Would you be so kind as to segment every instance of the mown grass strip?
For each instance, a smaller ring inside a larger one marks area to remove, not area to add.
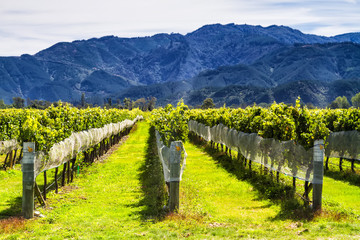
[[[5,239],[10,236],[18,238],[41,239],[54,238],[52,239],[77,238],[91,239],[107,237],[117,239],[121,237],[124,229],[130,230],[141,222],[137,213],[144,208],[141,206],[135,207],[142,197],[142,193],[138,178],[139,169],[145,155],[145,150],[147,134],[147,128],[145,124],[140,124],[140,129],[132,134],[126,142],[122,145],[120,149],[110,156],[105,163],[98,163],[88,167],[72,184],[61,189],[59,194],[50,193],[48,197],[48,205],[52,208],[40,210],[46,217],[39,219],[35,219],[27,222],[23,229],[18,232],[7,236],[5,234]]]
[[[16,165],[14,169],[3,170],[2,168],[0,171],[0,219],[7,218],[13,216],[17,216],[21,214],[21,208],[22,186],[22,174],[20,165]]]
[[[344,169],[344,171],[339,171],[339,169],[333,166],[330,166],[329,170],[325,170],[324,182],[323,195],[323,200],[326,207],[331,210],[340,212],[340,213],[353,215],[359,219],[360,219],[360,204],[358,204],[360,201],[360,177],[359,173],[354,173],[349,169]]]
[[[267,179],[255,172],[250,176],[239,166],[239,162],[234,158],[232,159],[224,154],[204,147],[199,145],[194,150],[194,145],[188,143],[185,147],[190,157],[189,161],[185,174],[183,184],[187,181],[198,184],[195,187],[191,184],[184,189],[195,188],[196,194],[188,194],[189,196],[200,195],[204,197],[197,204],[198,208],[203,215],[211,216],[210,221],[221,223],[230,223],[237,228],[228,236],[242,236],[248,238],[277,238],[286,239],[307,238],[311,239],[324,237],[328,236],[340,238],[346,237],[355,239],[359,236],[357,231],[360,229],[359,220],[355,216],[347,214],[341,215],[342,209],[337,208],[331,209],[332,212],[326,212],[321,215],[307,217],[305,214],[309,213],[306,209],[299,211],[302,207],[296,199],[283,199],[277,195],[277,191],[284,189],[268,182]],[[269,184],[269,185],[258,186],[261,179],[261,184]],[[344,185],[338,185],[339,189],[345,187]],[[275,200],[265,200],[265,198],[269,197]],[[203,153],[205,149],[208,149],[207,154]],[[351,194],[347,200],[351,202]],[[325,191],[325,197],[329,193]],[[214,171],[209,171],[209,168]]]

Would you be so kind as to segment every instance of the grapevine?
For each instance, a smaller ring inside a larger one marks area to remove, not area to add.
[[[53,145],[69,137],[74,132],[78,132],[94,128],[100,128],[107,124],[120,122],[126,119],[134,119],[137,115],[141,115],[141,111],[137,109],[131,111],[127,110],[110,109],[110,110],[98,108],[77,109],[66,104],[60,104],[56,107],[52,106],[45,110],[25,109],[6,109],[0,111],[0,141],[15,139],[21,144],[24,142],[35,142],[37,151],[43,151],[47,152]]]

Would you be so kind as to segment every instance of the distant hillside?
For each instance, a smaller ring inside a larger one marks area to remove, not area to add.
[[[94,99],[99,102],[108,97],[117,97],[130,96],[134,99],[152,94],[159,97],[159,102],[165,103],[179,97],[188,97],[203,88],[215,89],[234,85],[251,90],[251,86],[265,88],[273,88],[290,82],[302,80],[329,82],[344,79],[357,79],[359,75],[359,51],[360,33],[350,33],[328,38],[320,36],[305,34],[297,30],[284,26],[271,26],[267,27],[229,24],[227,25],[216,24],[204,26],[197,30],[186,35],[176,34],[158,34],[151,37],[131,38],[122,38],[111,36],[57,44],[34,55],[23,55],[19,57],[0,57],[0,95],[9,104],[13,96],[18,96],[24,98],[49,100],[78,101],[83,92],[89,100]]]
[[[287,46],[273,52],[259,59],[254,63],[250,65],[240,65],[221,67],[214,70],[205,71],[190,80],[195,90],[198,89],[211,86],[216,87],[223,87],[231,85],[271,87],[290,82],[302,80],[307,80],[327,82],[344,79],[360,79],[360,45],[347,42],[345,43],[336,43],[304,45]]]
[[[300,80],[315,80],[327,82],[344,79],[356,79],[360,78],[360,45],[352,43],[329,43],[330,44],[297,45],[293,47],[287,47],[272,53],[260,59],[254,64],[252,66],[266,74],[278,84],[280,84]]]

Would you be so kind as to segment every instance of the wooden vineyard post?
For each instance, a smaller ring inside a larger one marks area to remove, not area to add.
[[[11,167],[13,170],[16,163],[17,149],[15,149],[14,157],[13,158]]]
[[[343,161],[343,159],[344,158],[340,157],[339,162],[339,170],[342,171],[343,171],[342,165]]]
[[[181,158],[182,146],[182,142],[180,141],[173,141],[175,142],[171,142],[170,151],[170,191],[169,206],[170,212],[177,212],[179,209],[179,194],[180,172],[180,166]]]
[[[11,150],[9,154],[9,161],[8,165],[11,170],[13,168],[12,163],[13,165],[13,150]]]
[[[45,169],[44,174],[44,183],[43,192],[43,196],[44,200],[46,200],[46,196],[47,182],[47,174]]]
[[[329,165],[328,167],[329,161],[329,155],[326,159],[325,168],[327,170],[329,170]]]
[[[6,171],[6,163],[9,156],[9,152],[8,154],[7,152],[6,157],[4,161],[3,167]]]
[[[23,186],[22,207],[23,217],[27,219],[33,218],[34,216],[34,199],[35,177],[35,143],[31,142],[24,142],[23,147],[22,171],[23,173]]]
[[[324,160],[324,141],[322,140],[316,140],[314,143],[313,168],[314,169],[313,182],[313,211],[321,211],[322,199],[323,178],[324,168],[323,162]]]
[[[66,170],[67,163],[64,163],[63,165],[62,180],[62,186],[65,186]]]
[[[70,161],[69,161],[65,164],[67,164],[67,175],[66,173],[67,177],[67,184],[71,183],[70,182]]]
[[[56,167],[55,170],[55,193],[58,193],[58,167]]]

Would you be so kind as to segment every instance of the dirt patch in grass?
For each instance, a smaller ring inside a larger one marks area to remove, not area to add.
[[[0,233],[11,233],[25,228],[25,219],[22,217],[11,217],[9,218],[0,220]]]
[[[120,141],[116,144],[111,147],[108,151],[98,158],[95,162],[103,163],[107,158],[123,144],[124,144],[129,137],[127,134],[126,136],[122,137]],[[132,128],[134,129],[136,125]]]
[[[186,221],[195,221],[199,223],[205,222],[204,221],[204,217],[203,215],[195,214],[177,213],[168,213],[165,218],[166,220],[179,221],[177,220]]]

